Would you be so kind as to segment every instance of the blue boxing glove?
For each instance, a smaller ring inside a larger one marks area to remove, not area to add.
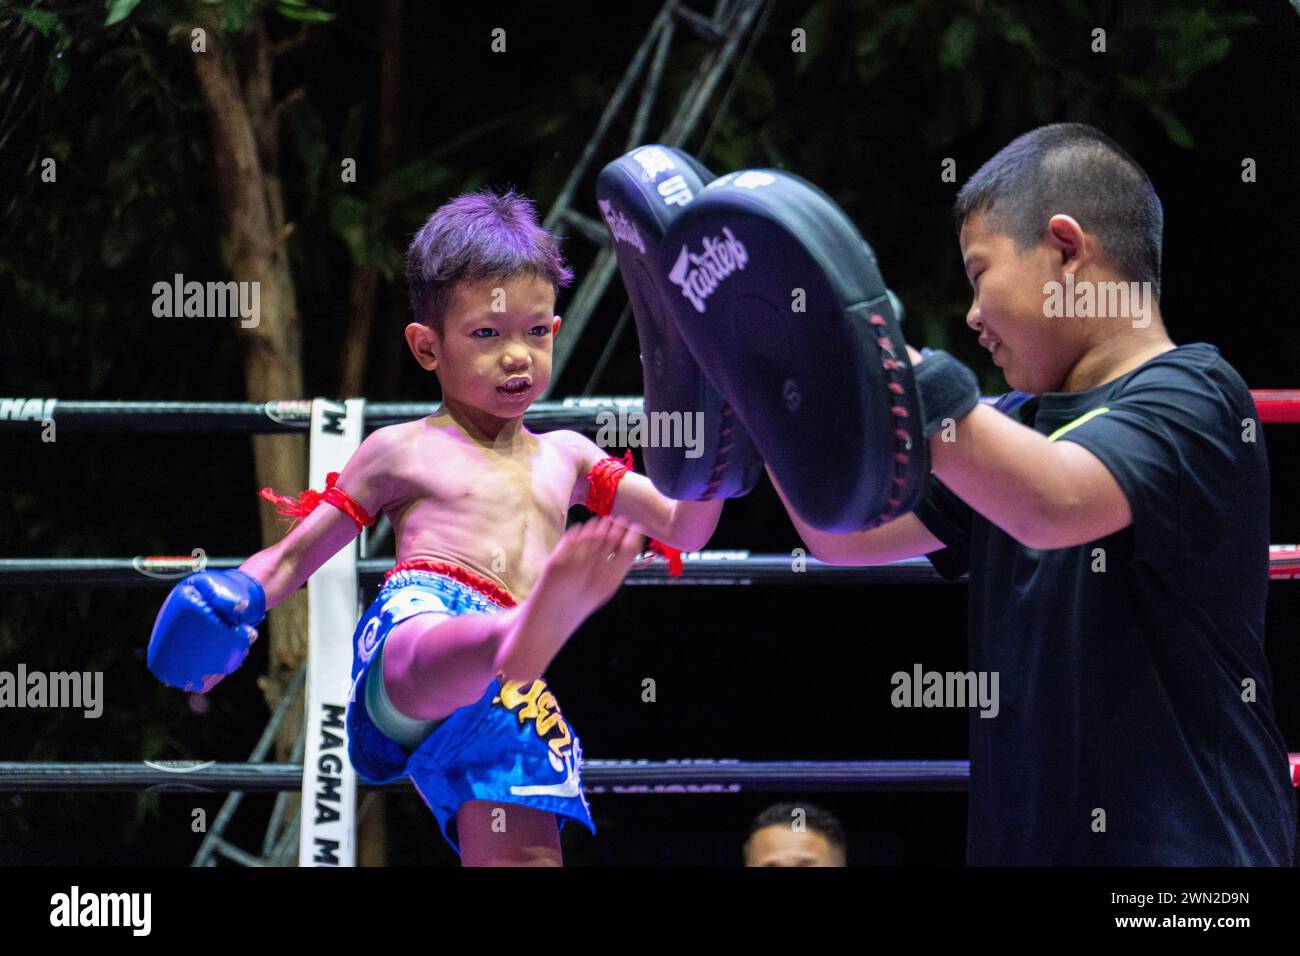
[[[164,603],[155,622],[148,649],[147,660],[149,669],[167,685],[204,694],[224,677],[239,667],[258,634],[255,628],[265,617],[266,596],[263,587],[255,578],[239,570],[199,572],[188,576],[175,586]]]

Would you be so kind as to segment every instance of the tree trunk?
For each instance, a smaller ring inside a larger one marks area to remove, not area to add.
[[[403,0],[382,0],[378,10],[378,99],[377,122],[378,140],[375,159],[374,181],[380,182],[399,165],[402,127]],[[345,341],[341,356],[339,398],[362,396],[369,343],[377,310],[380,274],[374,263],[364,262],[355,264],[349,301],[349,313],[345,320]],[[388,226],[390,199],[385,188],[381,186],[374,193],[367,214],[367,231],[371,236],[381,234]]]
[[[212,129],[219,193],[226,220],[225,244],[230,272],[234,281],[259,283],[260,310],[255,327],[237,326],[244,368],[246,399],[257,402],[303,398],[300,321],[285,243],[293,227],[285,221],[279,178],[278,122],[286,102],[274,103],[270,78],[274,54],[259,13],[253,27],[241,41],[242,51],[227,45],[214,21],[207,24],[207,53],[194,53],[195,68]],[[259,681],[269,708],[274,708],[306,653],[306,592],[298,592],[269,614],[270,669]],[[253,436],[255,488],[268,486],[293,495],[306,486],[305,443],[297,436]],[[277,759],[286,761],[302,726],[302,708],[293,709],[275,742]],[[263,548],[282,538],[285,528],[272,508],[263,506],[258,508]]]

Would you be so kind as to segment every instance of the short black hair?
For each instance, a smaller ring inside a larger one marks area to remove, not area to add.
[[[428,324],[442,335],[446,309],[458,283],[486,279],[507,279],[524,274],[548,280],[556,291],[572,282],[573,274],[560,255],[558,238],[539,224],[535,202],[510,188],[503,192],[487,189],[459,196],[438,208],[414,237],[406,253],[406,272],[414,321]]]
[[[746,835],[745,842],[760,830],[773,825],[791,826],[797,810],[803,812],[807,829],[822,834],[831,845],[839,849],[842,853],[846,851],[846,837],[844,829],[837,817],[825,808],[806,802],[783,802],[769,806],[757,815],[752,822]]]
[[[1057,213],[1070,215],[1087,231],[1098,237],[1104,254],[1130,280],[1150,282],[1159,296],[1162,249],[1163,207],[1150,180],[1140,165],[1104,133],[1084,123],[1059,123],[1040,127],[1016,138],[987,162],[964,184],[957,197],[952,216],[958,233],[969,218],[981,212],[989,216],[989,227],[1010,237],[1021,252],[1034,245],[1044,236],[1048,220]]]

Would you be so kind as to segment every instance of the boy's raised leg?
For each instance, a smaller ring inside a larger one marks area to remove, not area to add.
[[[503,637],[495,667],[510,680],[530,680],[540,676],[568,639],[587,617],[611,598],[623,581],[633,561],[644,546],[644,538],[636,532],[620,526],[607,519],[597,519],[569,529],[546,563],[534,589],[518,608]]]
[[[569,528],[546,563],[534,589],[519,606],[498,614],[465,616],[449,619],[436,615],[419,615],[398,624],[386,640],[383,657],[383,679],[394,708],[417,720],[443,719],[459,708],[476,702],[498,672],[508,679],[527,680],[538,678],[581,623],[615,593],[644,543],[643,537],[604,518]]]

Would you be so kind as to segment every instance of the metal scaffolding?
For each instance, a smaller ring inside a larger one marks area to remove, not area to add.
[[[581,183],[585,182],[600,148],[636,86],[640,84],[639,98],[622,153],[647,140],[646,131],[651,110],[662,85],[664,67],[679,23],[708,44],[691,81],[662,132],[649,141],[682,148],[695,131],[724,74],[735,60],[744,41],[749,43],[703,141],[701,152],[706,151],[755,43],[770,12],[769,0],[717,0],[712,16],[707,17],[687,7],[681,0],[667,0],[657,15],[600,118],[591,137],[543,222],[548,230],[564,224],[599,247],[595,257],[566,306],[563,316],[567,333],[554,343],[551,384],[542,399],[549,398],[612,278],[617,264],[605,229],[597,219],[576,209],[574,198]],[[627,325],[630,309],[625,307],[581,394],[590,394]]]

